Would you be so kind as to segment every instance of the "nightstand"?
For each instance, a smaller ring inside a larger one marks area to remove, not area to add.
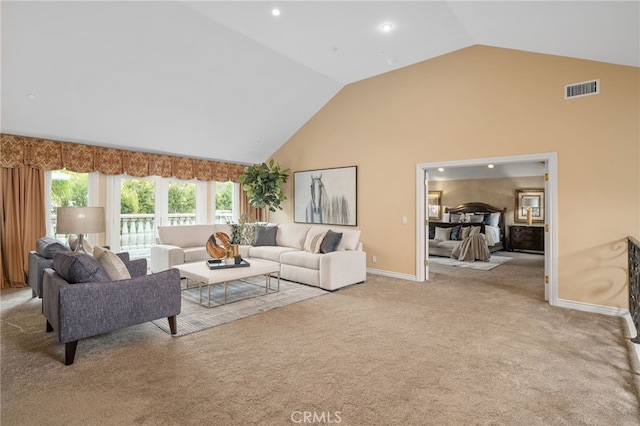
[[[544,226],[511,225],[509,228],[509,251],[519,250],[520,251],[530,251],[544,253]]]

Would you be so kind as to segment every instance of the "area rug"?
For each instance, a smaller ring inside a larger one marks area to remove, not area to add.
[[[439,257],[435,256],[429,257],[429,262],[442,265],[466,268],[488,271],[493,269],[510,260],[513,258],[503,256],[491,255],[490,261],[486,262],[482,261],[466,262],[459,261],[455,259],[443,257]]]
[[[244,283],[228,283],[227,288],[227,304],[220,304],[210,308],[199,304],[199,287],[192,287],[182,292],[182,299],[181,312],[177,318],[177,333],[173,337],[178,337],[207,329],[277,308],[329,293],[323,289],[282,280],[280,280],[280,292],[271,292],[265,295],[264,278],[249,280],[256,285]],[[211,287],[212,297],[212,304],[221,302],[224,298],[223,286],[219,285]],[[157,327],[170,334],[167,318],[152,321]],[[206,288],[202,288],[205,302],[208,295]],[[272,288],[276,288],[278,280],[272,279]]]

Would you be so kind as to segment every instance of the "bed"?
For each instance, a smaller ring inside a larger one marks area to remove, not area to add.
[[[506,233],[505,218],[506,208],[497,208],[481,202],[470,202],[451,208],[446,208],[444,212],[449,214],[449,222],[429,222],[429,255],[450,257],[453,250],[469,235],[484,234],[490,253],[505,249]]]

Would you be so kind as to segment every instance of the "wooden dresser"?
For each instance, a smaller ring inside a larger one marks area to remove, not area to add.
[[[516,225],[511,225],[509,228],[509,251],[519,250],[520,251],[530,251],[544,253],[544,226],[538,226]]]

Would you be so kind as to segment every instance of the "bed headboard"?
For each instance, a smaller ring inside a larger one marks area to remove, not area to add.
[[[465,203],[452,208],[445,208],[445,212],[454,213],[476,213],[480,214],[489,213],[500,213],[500,217],[499,224],[501,241],[504,243],[506,240],[505,220],[505,216],[507,208],[506,207],[501,209],[492,206],[485,203],[477,202],[471,202],[469,203]]]

